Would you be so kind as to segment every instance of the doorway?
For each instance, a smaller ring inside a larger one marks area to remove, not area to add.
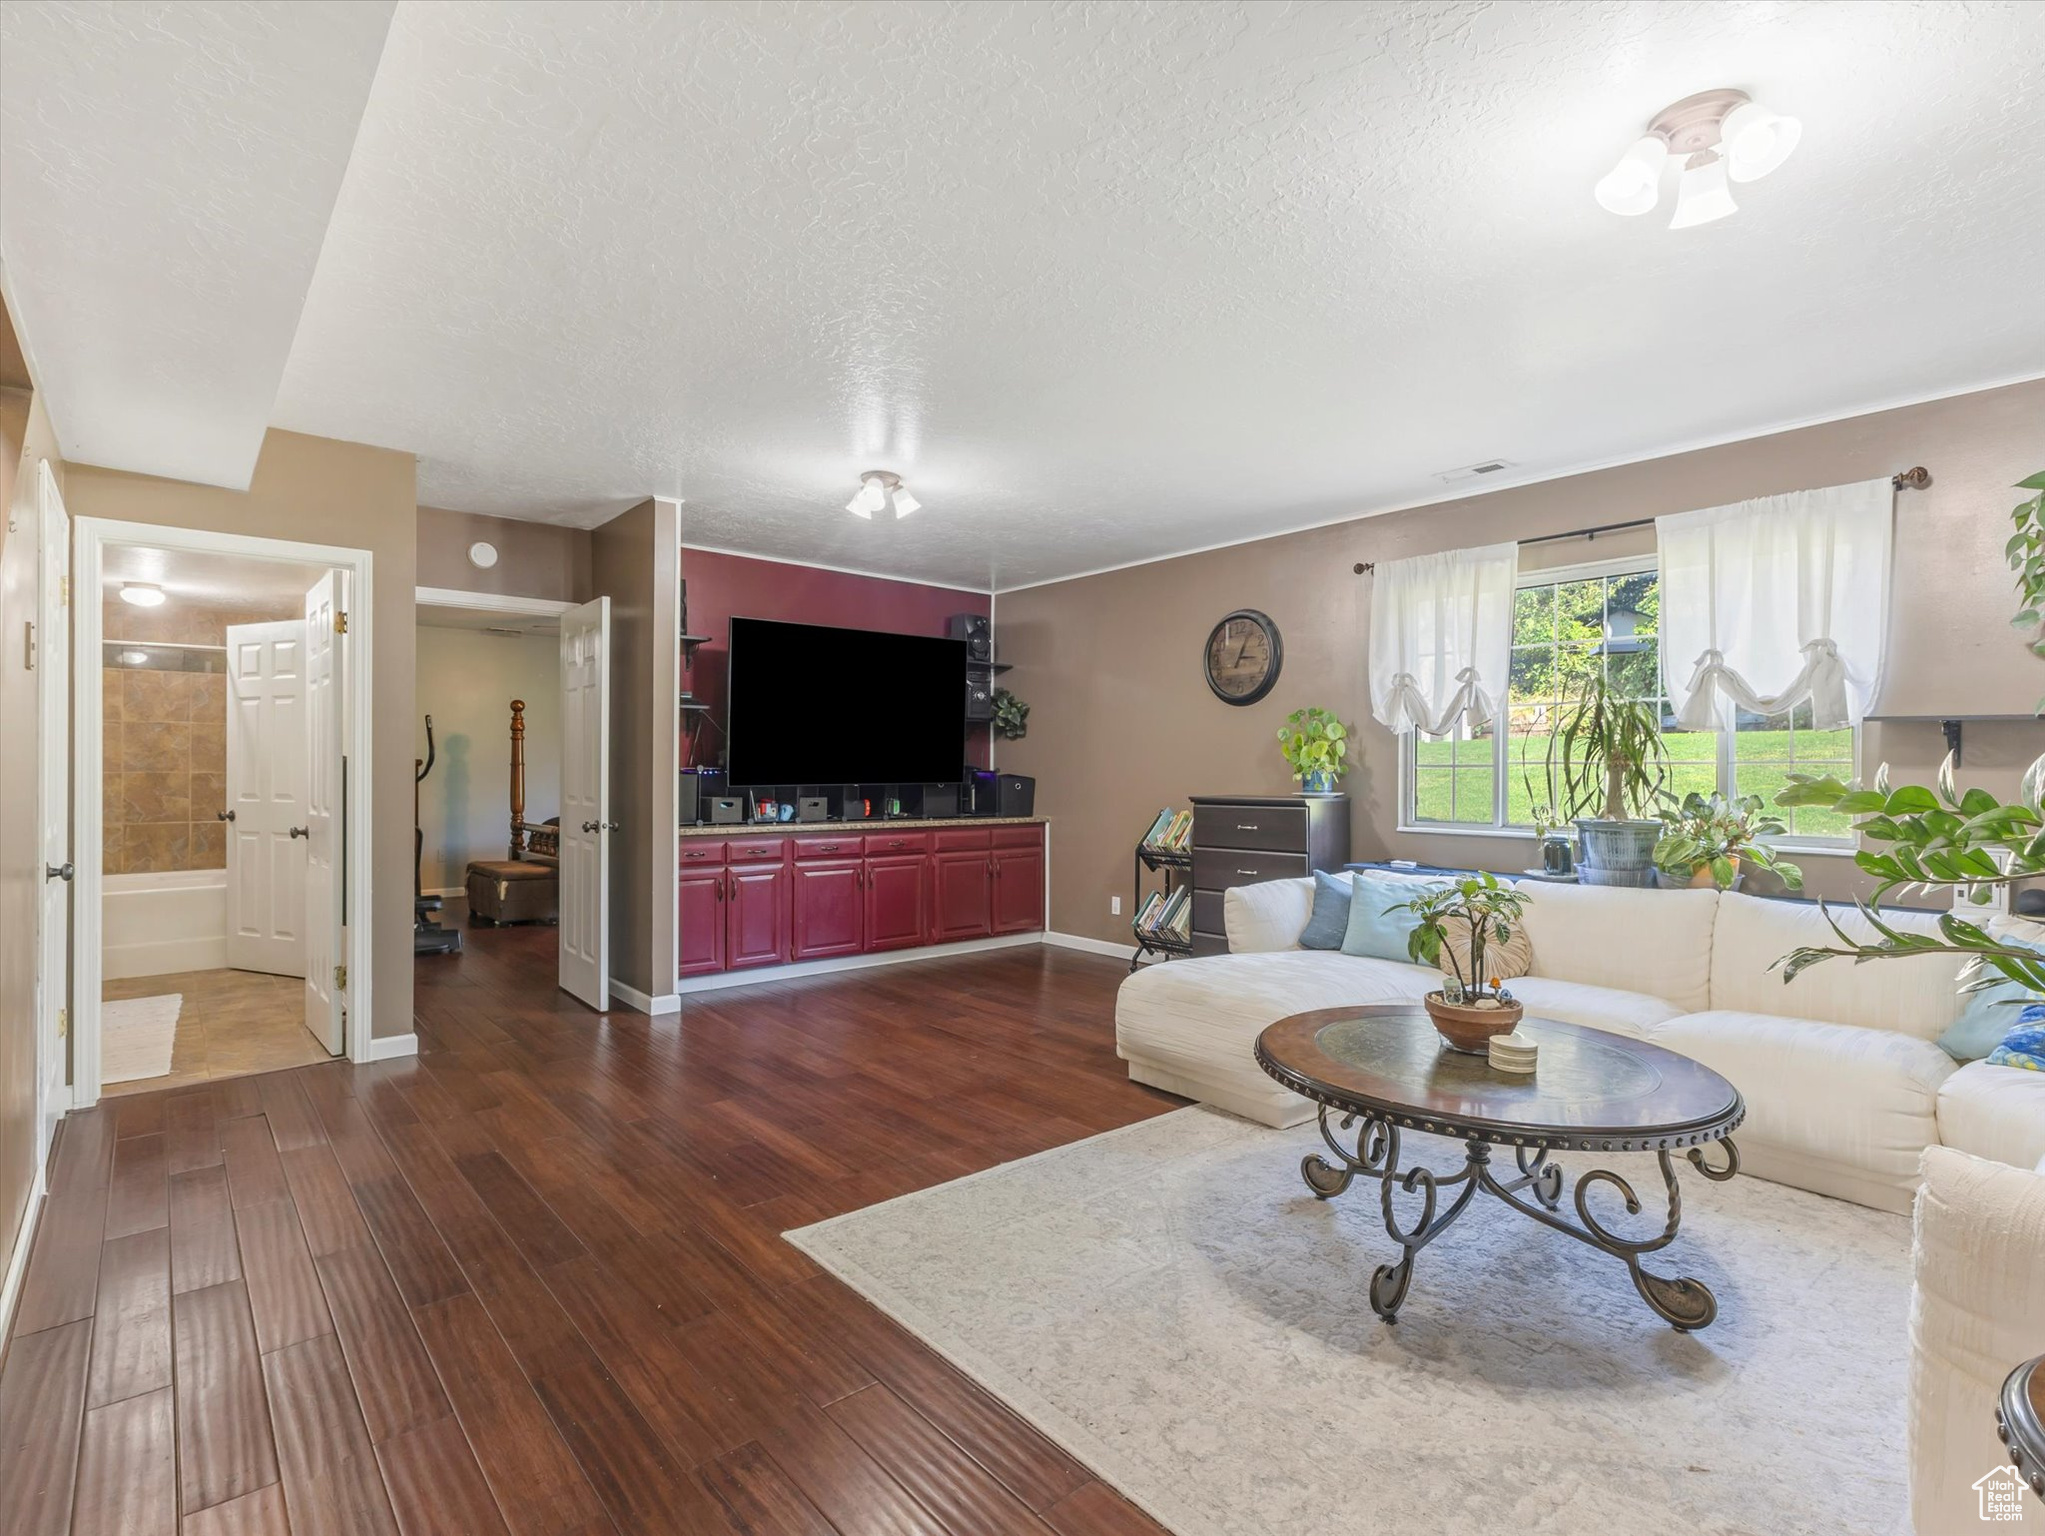
[[[350,758],[366,760],[368,640],[368,553],[230,535],[83,519],[78,524],[73,637],[75,856],[72,1101],[81,1107],[108,1096],[311,1064],[363,1048],[369,975],[368,930],[349,910],[363,884],[348,875],[367,866],[368,774],[348,774]]]

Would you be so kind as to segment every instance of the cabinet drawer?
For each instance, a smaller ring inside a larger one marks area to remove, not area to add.
[[[1280,853],[1195,847],[1193,868],[1194,884],[1200,890],[1223,891],[1235,886],[1277,879],[1305,877],[1311,873],[1309,857],[1306,853]]]
[[[794,859],[799,862],[811,860],[856,857],[861,853],[861,838],[857,833],[789,838]]]
[[[934,832],[934,849],[939,852],[988,850],[991,846],[991,829],[985,828],[969,829],[942,829]]]
[[[868,833],[863,838],[863,851],[867,856],[923,854],[930,852],[930,834],[921,830],[889,833]]]
[[[1193,933],[1225,936],[1225,892],[1218,890],[1196,890],[1193,896],[1193,918],[1192,929]]]
[[[990,828],[992,846],[996,848],[1032,848],[1042,846],[1043,828],[1037,825],[1015,825]]]
[[[679,861],[682,867],[697,867],[723,864],[726,845],[721,839],[681,839]]]
[[[788,839],[778,836],[754,836],[732,839],[726,844],[728,861],[733,863],[748,862],[780,862],[784,858]]]
[[[1305,806],[1252,806],[1236,807],[1203,805],[1195,807],[1192,842],[1196,848],[1259,849],[1305,852],[1308,847],[1308,812]]]

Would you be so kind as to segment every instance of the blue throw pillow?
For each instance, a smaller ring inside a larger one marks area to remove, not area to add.
[[[1409,901],[1428,887],[1424,882],[1386,880],[1357,874],[1353,881],[1348,925],[1340,947],[1343,954],[1409,962],[1408,940],[1420,921],[1411,911],[1386,911]]]
[[[2018,1015],[2018,1023],[2010,1029],[2004,1039],[1986,1058],[1987,1063],[2037,1071],[2045,1071],[2045,1004],[2025,1007]]]
[[[1298,940],[1300,948],[1316,950],[1336,950],[1341,948],[1350,922],[1352,896],[1350,880],[1317,870],[1314,874],[1315,887],[1312,913]]]
[[[2032,997],[2029,988],[1999,975],[1995,983],[1965,996],[1961,1012],[1937,1042],[1944,1051],[1962,1064],[1987,1057],[2002,1041],[2019,1016],[2018,1005]],[[2018,940],[2004,940],[2014,946],[2045,953],[2045,948]]]

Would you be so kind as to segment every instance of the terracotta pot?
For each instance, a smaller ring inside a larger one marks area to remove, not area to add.
[[[1716,877],[1709,862],[1696,866],[1688,883],[1689,888],[1713,889],[1717,887]],[[1740,882],[1741,859],[1734,855],[1731,860],[1734,871],[1734,876],[1731,888],[1736,888]]]
[[[1452,1049],[1469,1054],[1487,1055],[1492,1036],[1513,1032],[1523,1016],[1523,1007],[1516,999],[1493,1009],[1447,1003],[1438,990],[1425,995],[1423,1003],[1437,1031]]]

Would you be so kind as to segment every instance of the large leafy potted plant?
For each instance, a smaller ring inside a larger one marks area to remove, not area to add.
[[[2045,471],[2018,482],[2018,488],[2034,492],[2030,498],[2018,504],[2011,513],[2015,531],[2006,545],[2005,557],[2015,574],[2020,608],[2011,623],[2024,636],[2033,655],[2045,659]],[[2045,698],[2041,698],[2033,712],[2045,716]]]
[[[1724,890],[1737,889],[1745,862],[1774,874],[1790,889],[1802,888],[1801,868],[1779,857],[1763,838],[1782,835],[1787,829],[1782,819],[1766,814],[1762,797],[1754,795],[1730,799],[1715,792],[1707,797],[1692,791],[1679,802],[1665,795],[1658,815],[1665,830],[1652,851],[1656,868],[1679,884]]]
[[[1314,706],[1294,711],[1277,733],[1282,753],[1305,794],[1333,793],[1336,780],[1347,771],[1347,729],[1334,713]]]
[[[1442,1038],[1455,1050],[1472,1054],[1486,1054],[1490,1037],[1515,1030],[1524,1010],[1486,970],[1486,951],[1491,942],[1505,943],[1529,898],[1485,871],[1462,879],[1421,888],[1407,901],[1386,910],[1412,913],[1418,920],[1407,942],[1410,960],[1439,969],[1444,954],[1457,985],[1454,1001],[1442,989],[1427,993],[1422,1001]],[[1468,928],[1467,956],[1460,954],[1449,929],[1452,922]]]
[[[1549,739],[1546,761],[1548,800],[1575,823],[1579,836],[1578,878],[1586,884],[1647,887],[1655,881],[1654,851],[1664,825],[1650,813],[1665,783],[1667,762],[1656,703],[1620,697],[1602,671],[1592,674],[1565,708],[1560,724]]]
[[[1825,909],[1838,944],[1800,947],[1777,961],[1787,981],[1813,965],[1841,956],[1860,962],[1931,953],[1966,955],[1961,990],[1973,992],[2007,979],[2022,988],[2031,1002],[2018,1016],[2026,1022],[2045,1023],[2045,956],[2029,946],[2007,943],[1962,915],[1965,906],[1985,904],[1994,888],[2045,875],[2045,755],[2030,765],[2015,800],[2005,802],[1980,787],[1957,792],[1950,755],[1940,769],[1935,787],[1890,785],[1885,764],[1868,787],[1830,777],[1794,774],[1775,802],[1782,806],[1808,806],[1856,816],[1854,831],[1870,844],[1855,854],[1856,865],[1877,882],[1872,896],[1855,903],[1875,938],[1872,942],[1849,935]],[[1939,915],[1937,935],[1906,932],[1882,920],[1877,908],[1894,891],[1952,892],[1956,909]]]

